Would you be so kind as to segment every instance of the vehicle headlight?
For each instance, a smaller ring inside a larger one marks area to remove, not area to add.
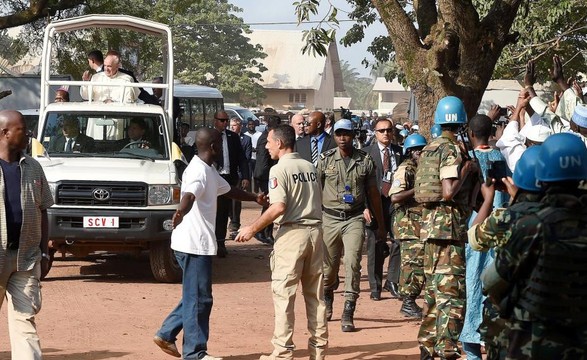
[[[175,204],[179,203],[179,195],[180,191],[179,187],[171,185],[150,185],[149,190],[148,197],[149,205],[162,205]]]
[[[50,182],[48,183],[51,195],[55,203],[56,203],[57,200],[56,195],[57,188],[57,184],[52,182]]]

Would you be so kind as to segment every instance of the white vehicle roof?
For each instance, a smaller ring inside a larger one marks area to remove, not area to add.
[[[223,97],[221,93],[218,89],[210,87],[200,85],[196,85],[176,84],[174,87],[174,96],[181,98],[211,98],[222,99]]]

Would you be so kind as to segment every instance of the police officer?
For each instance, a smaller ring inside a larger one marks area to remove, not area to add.
[[[415,200],[423,205],[420,239],[425,242],[424,270],[426,279],[424,299],[424,315],[418,336],[422,359],[432,359],[435,354],[443,359],[456,359],[460,357],[460,350],[457,344],[463,324],[466,295],[465,290],[465,249],[467,221],[472,212],[472,199],[476,199],[479,184],[478,167],[473,161],[467,161],[456,139],[456,132],[467,123],[467,116],[462,101],[454,96],[449,96],[440,100],[436,109],[434,123],[441,125],[442,133],[422,150],[416,175],[415,188]]]
[[[389,194],[394,205],[394,239],[401,241],[401,262],[399,283],[400,287],[400,294],[403,299],[403,303],[400,312],[408,317],[421,318],[423,310],[416,304],[415,300],[420,294],[425,282],[423,269],[424,253],[424,244],[420,239],[420,234],[422,206],[414,200],[414,186],[417,166],[421,151],[427,143],[426,139],[418,134],[412,134],[406,138],[404,145],[404,151],[408,157],[398,168],[394,174]]]
[[[293,151],[295,140],[295,131],[290,125],[279,125],[268,132],[266,149],[273,160],[280,160],[269,171],[269,196],[271,205],[254,223],[241,229],[235,241],[247,241],[262,229],[272,222],[279,224],[271,260],[273,298],[275,313],[275,329],[272,341],[274,349],[271,355],[261,356],[261,360],[293,359],[293,333],[295,317],[294,306],[298,282],[302,283],[308,321],[310,360],[322,360],[327,343],[328,335],[323,294],[323,281],[322,270],[324,251],[323,240],[321,204],[321,190],[316,168]]]
[[[332,317],[333,291],[338,287],[338,275],[341,254],[344,247],[345,281],[345,300],[344,309],[341,319],[342,332],[349,332],[355,330],[353,318],[360,287],[361,256],[364,239],[364,223],[363,213],[367,199],[378,223],[384,224],[380,194],[376,181],[376,169],[372,157],[363,151],[353,147],[354,134],[352,122],[346,119],[341,119],[334,124],[334,135],[337,147],[321,154],[318,164],[318,172],[323,186],[323,220],[325,251],[324,266],[324,276],[325,298],[328,320]],[[380,242],[386,240],[385,226],[380,226],[377,231],[377,238]]]
[[[507,359],[584,359],[587,355],[587,307],[584,290],[587,284],[587,196],[579,188],[579,183],[587,178],[587,149],[579,136],[568,133],[560,133],[551,136],[542,144],[535,173],[542,186],[545,196],[540,200],[545,207],[536,213],[525,216],[516,222],[511,230],[511,238],[497,255],[492,267],[487,270],[483,277],[484,288],[496,304],[507,304],[526,311],[529,315],[524,319],[514,318],[510,335],[510,341],[507,354]]]

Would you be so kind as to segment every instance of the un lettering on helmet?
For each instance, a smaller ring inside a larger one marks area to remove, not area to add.
[[[448,122],[457,122],[458,120],[458,114],[454,113],[450,113],[452,114],[445,114],[445,121]]]

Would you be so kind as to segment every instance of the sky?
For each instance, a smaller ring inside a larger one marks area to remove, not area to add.
[[[245,23],[250,24],[266,23],[261,25],[250,25],[251,29],[284,30],[302,30],[310,28],[312,26],[305,25],[298,27],[295,13],[294,0],[229,0],[229,2],[244,10],[238,16],[243,18]],[[366,49],[377,35],[386,35],[387,31],[382,23],[377,22],[365,30],[365,37],[362,42],[347,48],[339,43],[337,44],[339,55],[341,62],[346,61],[363,76],[368,77],[370,70],[364,67],[361,62],[365,57],[372,62],[374,58]],[[329,1],[339,9],[338,15],[338,20],[347,19],[346,13],[352,8],[345,0],[331,0]],[[329,0],[321,0],[320,14],[311,18],[313,20],[321,20],[328,9]],[[341,22],[336,37],[338,41],[352,25],[352,22]],[[295,24],[275,24],[271,25],[267,24],[276,22],[290,22]]]

